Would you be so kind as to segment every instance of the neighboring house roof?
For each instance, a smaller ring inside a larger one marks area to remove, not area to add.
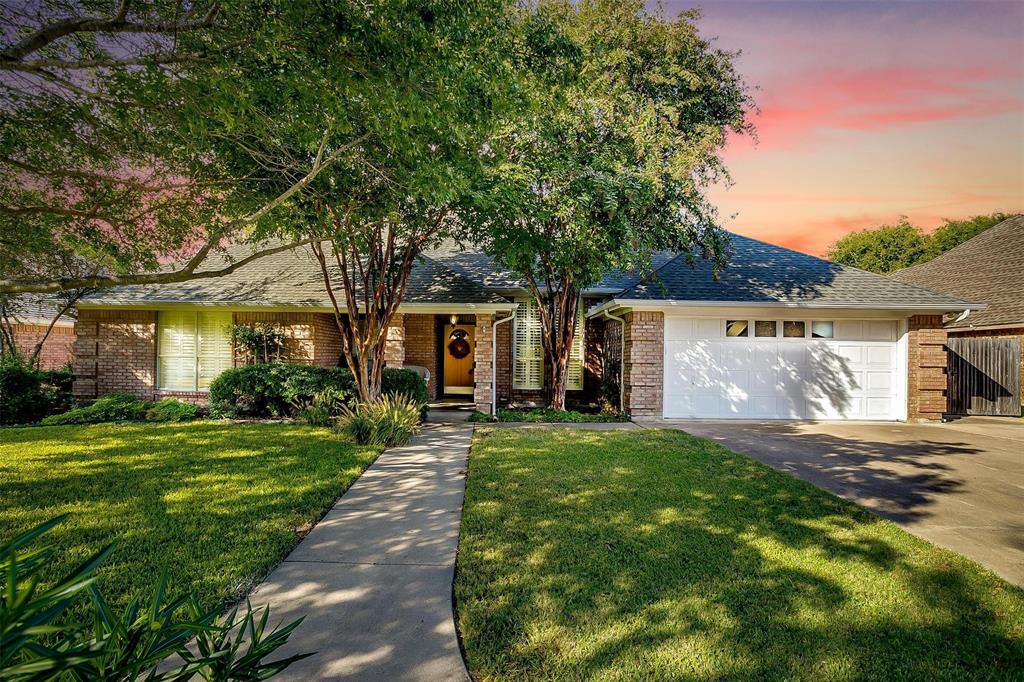
[[[735,234],[731,236],[733,254],[716,282],[713,276],[710,262],[698,259],[691,264],[683,254],[657,270],[655,278],[635,284],[616,296],[616,300],[668,301],[707,304],[719,302],[761,304],[780,304],[815,307],[890,308],[960,310],[972,306],[968,302],[955,297],[897,281],[878,275]]]
[[[35,294],[20,294],[10,300],[8,316],[16,323],[35,325],[49,325],[63,306],[64,302],[45,295]],[[74,317],[68,313],[60,316],[54,326],[69,327],[74,325]]]
[[[963,310],[971,305],[960,299],[733,234],[733,256],[717,282],[713,277],[709,263],[698,258],[691,266],[685,255],[658,251],[652,259],[655,271],[647,277],[625,272],[609,272],[598,285],[587,290],[592,293],[614,294],[615,300],[630,300],[711,303],[716,302],[840,307]],[[317,262],[309,247],[300,247],[261,258],[228,275],[173,284],[116,287],[98,292],[82,300],[83,305],[127,305],[188,304],[257,307],[331,307]],[[511,303],[504,295],[524,288],[524,282],[481,252],[448,242],[425,253],[413,267],[403,305],[434,304],[504,305]],[[251,254],[252,246],[232,246],[211,261],[209,270]]]
[[[984,311],[973,312],[963,320],[947,323],[949,328],[966,328],[990,326],[1024,325],[1024,215],[1017,215],[1001,222],[951,250],[925,263],[895,272],[890,277],[898,281],[925,287],[954,296],[985,303],[987,307]]]
[[[330,308],[332,304],[325,290],[321,270],[310,248],[304,246],[263,257],[229,274],[213,278],[191,280],[179,283],[123,286],[102,290],[81,299],[84,305],[194,304],[263,307],[307,307]],[[507,304],[508,300],[429,257],[424,257],[416,263],[410,276],[404,304]],[[232,245],[210,260],[200,271],[219,269],[252,253],[254,247],[247,245]],[[338,283],[337,267],[332,266],[333,280]]]

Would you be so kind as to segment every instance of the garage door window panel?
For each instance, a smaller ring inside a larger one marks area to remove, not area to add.
[[[786,338],[806,338],[806,323],[803,321],[784,321],[783,326],[783,336]]]
[[[749,336],[748,330],[749,326],[749,322],[746,320],[727,320],[725,328],[727,337],[745,337]]]

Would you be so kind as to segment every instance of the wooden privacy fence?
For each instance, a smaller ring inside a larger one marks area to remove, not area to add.
[[[948,410],[950,414],[970,415],[1021,416],[1021,342],[1015,338],[969,337],[951,337],[947,340],[948,400]]]

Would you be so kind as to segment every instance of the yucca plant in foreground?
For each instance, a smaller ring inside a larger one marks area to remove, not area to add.
[[[346,407],[342,409],[337,421],[338,428],[345,434],[351,437],[358,443],[385,447],[404,446],[418,430],[423,404],[404,394],[387,394],[372,402],[361,403],[352,408]]]
[[[134,680],[173,681],[198,678],[215,681],[268,679],[309,654],[301,654],[270,662],[263,660],[285,643],[302,619],[266,632],[269,608],[254,612],[248,604],[240,618],[238,608],[221,618],[216,611],[203,611],[191,596],[166,601],[166,571],[146,608],[138,597],[119,614],[113,613],[95,585],[95,571],[114,546],[106,546],[50,588],[41,589],[40,572],[54,554],[52,548],[34,545],[44,534],[66,518],[66,514],[46,522],[12,539],[0,548],[0,680]],[[93,617],[91,626],[63,621],[60,617],[78,599],[89,598]]]

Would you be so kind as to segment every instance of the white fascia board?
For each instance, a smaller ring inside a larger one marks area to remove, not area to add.
[[[211,308],[242,312],[283,312],[334,313],[334,308],[330,306],[318,306],[244,305],[233,302],[157,301],[148,302],[107,300],[102,302],[83,302],[78,304],[78,309],[109,310],[127,309],[138,310],[160,310],[205,309]],[[478,312],[484,313],[512,311],[515,307],[514,301],[505,303],[457,303],[445,304],[423,303],[404,303],[399,305],[398,312],[427,313]],[[341,311],[346,311],[342,306]]]
[[[614,298],[588,311],[587,317],[595,316],[608,309],[628,308],[634,310],[663,311],[673,311],[683,309],[724,308],[771,309],[846,310],[885,310],[910,315],[923,312],[931,313],[960,312],[964,310],[983,310],[986,305],[965,303],[957,305],[938,304],[928,305],[880,304],[867,305],[857,304],[827,304],[788,302],[695,301],[656,300],[636,299],[622,299]]]
[[[1024,321],[1016,323],[1004,324],[957,326],[951,326],[946,328],[949,333],[967,333],[975,331],[995,331],[1007,329],[1017,329],[1024,328]]]

